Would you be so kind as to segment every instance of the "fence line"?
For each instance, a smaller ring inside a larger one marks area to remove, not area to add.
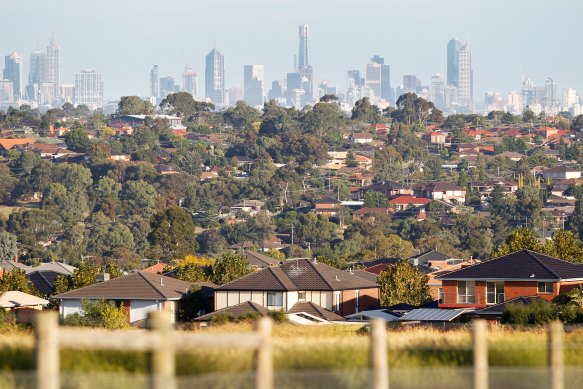
[[[236,334],[213,334],[191,333],[173,331],[169,312],[153,312],[148,315],[147,326],[148,330],[136,330],[130,334],[123,330],[114,331],[66,327],[59,327],[57,312],[45,311],[37,314],[35,336],[36,366],[36,389],[60,389],[60,371],[59,351],[63,348],[85,348],[96,350],[136,351],[149,353],[150,372],[150,389],[176,389],[175,361],[177,352],[187,352],[197,347],[207,347],[217,349],[244,348],[254,350],[255,389],[274,389],[274,370],[272,332],[272,321],[268,318],[263,318],[257,321],[255,329],[252,333]],[[389,389],[388,353],[386,323],[381,319],[376,319],[371,322],[370,338],[370,365],[371,373],[369,382],[371,389]],[[487,324],[484,320],[474,320],[472,324],[473,370],[473,389],[489,389],[489,378]],[[562,322],[551,322],[548,328],[548,363],[550,370],[549,389],[564,389],[564,332]]]

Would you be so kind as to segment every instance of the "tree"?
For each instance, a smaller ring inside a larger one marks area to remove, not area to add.
[[[160,211],[151,218],[151,231],[148,237],[151,246],[150,251],[153,257],[167,262],[174,259],[184,258],[187,254],[195,254],[197,247],[196,237],[194,232],[195,226],[192,220],[192,216],[184,209],[180,207],[172,207]]]
[[[219,285],[238,279],[253,272],[245,256],[243,255],[229,252],[223,255],[218,259],[216,261],[212,267],[212,282]]]
[[[78,326],[101,327],[108,329],[123,329],[129,327],[128,319],[123,310],[123,306],[116,307],[113,302],[102,300],[95,301],[83,300],[81,302],[81,314],[74,314],[66,317],[64,323],[66,325]]]
[[[29,282],[26,272],[22,269],[11,269],[13,270],[4,273],[2,277],[0,277],[0,293],[8,291],[19,291],[25,293],[38,295],[39,293],[35,289]]]
[[[202,112],[212,112],[216,107],[211,103],[195,101],[190,93],[184,92],[176,92],[168,95],[160,104],[160,108],[164,111],[177,116],[184,117],[192,116]]]
[[[400,303],[404,303],[418,306],[430,300],[427,283],[428,281],[428,276],[420,271],[405,260],[401,260],[395,266],[390,266],[379,274],[380,292],[380,300],[382,306],[388,306]]]
[[[99,271],[99,267],[94,264],[94,263],[86,261],[82,261],[79,265],[74,271],[71,277],[71,281],[72,289],[76,289],[95,284],[97,281],[96,276]]]
[[[544,247],[544,253],[550,256],[574,263],[583,263],[583,247],[580,240],[575,237],[574,232],[562,230],[556,230],[552,235],[551,240],[547,241]]]
[[[0,181],[3,185],[0,185],[0,204],[10,201],[12,198],[12,193],[17,184],[18,180],[17,178],[12,176],[9,168],[5,164],[0,164]]]
[[[121,115],[133,115],[142,114],[149,115],[153,114],[154,108],[149,101],[142,100],[139,96],[122,96],[118,104],[118,108],[117,112]]]
[[[376,105],[372,105],[368,97],[364,97],[356,102],[352,110],[352,120],[356,120],[361,121],[367,123],[372,123],[380,121],[380,113],[379,109]]]
[[[18,255],[17,240],[16,236],[4,230],[0,230],[0,261],[8,260],[12,260]]]
[[[273,224],[272,218],[268,215],[266,211],[262,210],[254,216],[247,221],[248,231],[254,242],[263,248],[265,240],[269,238],[273,233],[275,228]]]
[[[526,249],[541,253],[544,251],[544,246],[535,235],[533,231],[527,228],[517,228],[508,236],[504,244],[500,246],[492,253],[492,257],[494,258],[506,255],[516,251]]]
[[[535,115],[533,111],[531,110],[529,106],[527,106],[523,109],[522,116],[522,121],[526,123],[528,123],[534,121],[535,117]]]
[[[124,208],[128,214],[137,214],[143,216],[150,216],[154,210],[157,194],[155,188],[147,182],[142,180],[135,181],[129,181],[123,186],[122,197]]]
[[[88,136],[86,131],[80,128],[73,128],[66,134],[65,138],[65,142],[70,150],[81,153],[88,153],[91,142]]]
[[[254,108],[250,106],[244,101],[238,101],[234,107],[230,107],[224,112],[223,116],[226,122],[232,124],[236,128],[243,129],[241,128],[251,127],[251,125],[259,120],[260,113]]]
[[[185,281],[193,283],[203,281],[207,281],[211,272],[213,261],[206,258],[194,256],[195,255],[187,255],[183,260],[179,261],[173,269],[176,275],[176,278]]]
[[[386,208],[388,205],[388,198],[384,193],[376,191],[367,191],[364,196],[364,200],[363,207],[374,208]]]
[[[401,181],[404,176],[404,170],[403,159],[400,153],[392,146],[388,146],[381,151],[375,151],[373,159],[373,169],[378,180],[383,181]]]

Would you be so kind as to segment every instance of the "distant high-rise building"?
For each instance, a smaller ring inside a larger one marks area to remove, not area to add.
[[[331,95],[338,96],[338,90],[336,86],[332,84],[328,81],[325,80],[319,83],[319,89],[318,98],[324,97],[322,96],[326,95]]]
[[[543,106],[547,113],[556,113],[558,110],[560,104],[557,98],[557,87],[552,78],[547,78],[545,82],[545,86]]]
[[[458,88],[458,101],[459,105],[467,108],[472,109],[473,105],[473,75],[471,61],[471,52],[467,43],[457,52]]]
[[[350,106],[354,105],[355,102],[363,97],[363,91],[365,83],[365,79],[360,77],[360,70],[349,70],[347,74],[347,82],[346,103]]]
[[[0,80],[0,102],[8,102],[10,103],[14,101],[14,85],[12,81],[2,79],[4,80]]]
[[[41,84],[44,82],[46,71],[46,52],[42,51],[33,51],[30,56],[30,65],[28,79],[28,84],[26,88],[26,99],[37,101]]]
[[[296,62],[297,64],[295,71],[301,75],[301,88],[297,89],[304,89],[305,93],[302,96],[302,106],[307,103],[311,102],[313,98],[313,68],[309,63],[308,44],[309,26],[305,24],[299,26],[299,49]],[[288,87],[288,94],[291,93],[289,86]]]
[[[158,98],[160,93],[159,78],[158,66],[156,65],[155,64],[150,72],[150,96],[153,97]]]
[[[59,99],[60,89],[60,47],[56,43],[53,36],[51,37],[49,45],[46,50],[46,69],[45,78],[43,82],[53,83],[54,91],[54,99]]]
[[[273,80],[271,89],[268,94],[268,99],[270,100],[274,100],[285,99],[285,88],[286,90],[285,83],[281,80]]]
[[[68,83],[66,84],[61,84],[61,88],[60,95],[63,101],[66,102],[73,104],[74,102],[75,94],[75,84],[72,84]]]
[[[177,91],[177,87],[175,84],[174,78],[170,76],[166,76],[168,77],[163,77],[159,79],[160,94],[159,97],[161,98],[165,98],[170,94],[174,93]]]
[[[430,93],[430,98],[431,100],[437,108],[442,109],[444,108],[444,95],[445,81],[443,75],[438,73],[431,78]]]
[[[3,73],[3,78],[12,81],[13,85],[14,99],[19,99],[23,97],[23,87],[24,89],[23,80],[22,56],[15,52],[14,52],[9,55],[5,56],[5,65]]]
[[[506,106],[507,111],[516,114],[521,114],[522,112],[522,95],[516,91],[512,91],[508,94],[507,101],[507,108]]]
[[[448,42],[447,49],[447,85],[452,85],[458,88],[458,52],[462,47],[462,43],[454,37]]]
[[[421,82],[417,77],[416,75],[403,75],[403,93],[409,93],[407,92],[417,93],[421,86]]]
[[[384,65],[384,58],[376,55],[372,57],[370,62],[379,64],[381,68],[381,77],[380,98],[388,102],[393,102],[394,99],[393,92],[390,81],[390,65]]]
[[[192,95],[195,100],[198,99],[198,86],[197,73],[193,69],[193,68],[187,65],[184,72],[183,71],[182,76],[183,82],[182,91],[186,92]]]
[[[230,88],[227,93],[225,104],[230,105],[235,105],[237,101],[241,101],[244,100],[244,93],[243,89],[239,86],[235,86],[231,88]]]
[[[244,100],[250,105],[255,107],[262,106],[264,102],[263,90],[264,88],[264,65],[244,65]]]
[[[371,62],[366,65],[365,72],[365,83],[366,93],[371,99],[373,104],[378,104],[381,98],[381,64]]]
[[[103,86],[101,74],[93,70],[81,70],[81,72],[76,74],[75,79],[74,102],[75,105],[85,105],[92,109],[96,109],[102,107],[103,103]]]
[[[287,73],[286,82],[287,87],[286,91],[287,103],[289,106],[298,107],[302,107],[304,102],[304,98],[305,92],[302,81],[303,79],[302,74],[298,72],[294,72],[290,73]],[[298,96],[301,96],[302,100],[299,101],[297,100]],[[302,90],[302,93],[298,93],[298,91]]]
[[[571,88],[563,88],[562,91],[562,110],[564,111],[568,111],[575,104],[579,103],[579,98],[575,89]]]
[[[205,72],[205,96],[211,100],[215,105],[222,106],[225,102],[225,76],[224,57],[217,49],[213,49],[206,57]]]
[[[458,105],[458,88],[452,85],[447,85],[444,89],[444,106],[449,109],[455,109]]]

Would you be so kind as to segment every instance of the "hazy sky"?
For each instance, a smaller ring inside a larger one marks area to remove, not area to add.
[[[446,43],[452,36],[471,43],[474,76],[474,99],[481,102],[485,91],[497,91],[505,94],[511,90],[519,90],[522,74],[542,85],[547,77],[552,77],[560,88],[573,87],[583,94],[583,52],[578,46],[582,35],[583,1],[577,0],[232,0],[32,0],[3,2],[1,6],[3,24],[0,52],[3,56],[15,50],[24,56],[26,81],[30,51],[46,47],[52,31],[61,49],[61,82],[74,82],[74,74],[81,69],[95,69],[103,74],[105,98],[112,99],[131,94],[148,95],[149,72],[154,64],[158,64],[160,76],[172,75],[181,85],[181,73],[188,62],[199,75],[199,96],[204,94],[204,58],[215,44],[225,57],[227,87],[243,84],[243,64],[265,64],[267,92],[273,79],[282,79],[293,67],[293,57],[298,51],[298,24],[310,24],[309,51],[310,61],[314,68],[314,81],[329,80],[345,90],[347,69],[362,69],[374,54],[380,54],[391,67],[391,83],[393,87],[402,83],[402,74],[415,74],[427,85],[433,73],[446,71]]]

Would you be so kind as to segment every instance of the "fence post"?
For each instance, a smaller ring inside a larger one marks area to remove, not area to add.
[[[548,352],[550,376],[550,385],[551,389],[564,389],[564,335],[563,326],[560,321],[554,321],[549,324],[548,333]]]
[[[372,372],[371,389],[389,389],[389,378],[387,358],[387,348],[386,323],[384,320],[379,318],[371,321],[370,352],[370,363]]]
[[[158,311],[156,312],[149,312],[147,320],[147,325],[149,329],[155,332],[159,339],[159,344],[155,348],[151,350],[150,361],[150,387],[153,389],[176,389],[175,374],[175,354],[173,336],[173,326],[170,319],[170,313],[165,311]]]
[[[477,319],[472,322],[473,358],[473,380],[474,382],[473,389],[488,389],[488,357],[487,334],[487,322],[481,319]]]
[[[256,389],[273,389],[274,379],[273,351],[272,348],[272,322],[270,318],[264,317],[257,321],[256,330],[261,339],[261,342],[255,354],[256,380],[255,378]]]
[[[58,321],[58,313],[50,311],[44,311],[37,314],[35,319],[36,367],[36,389],[59,389],[59,354],[58,331],[59,322]]]

